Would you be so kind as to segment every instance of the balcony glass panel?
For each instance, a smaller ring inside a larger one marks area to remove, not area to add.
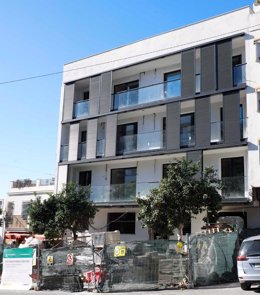
[[[219,121],[220,122],[211,122],[211,144],[215,144],[222,143],[223,141],[223,122]]]
[[[123,202],[135,202],[137,197],[144,197],[148,195],[151,189],[155,188],[159,186],[159,182],[154,182],[138,183],[134,183],[122,184],[118,184],[99,186],[91,186],[91,200],[96,203]]]
[[[79,101],[75,103],[74,104],[74,118],[76,118],[87,115],[88,113],[88,109],[89,101],[87,100],[81,100],[83,101]]]
[[[200,93],[201,87],[201,75],[200,74],[196,74],[195,79],[195,89],[196,93]]]
[[[222,181],[223,185],[222,194],[224,198],[224,199],[235,198],[245,198],[245,177],[243,176],[233,176],[231,177],[222,177]]]
[[[117,154],[125,154],[137,151],[137,136],[135,133],[134,135],[130,135],[122,136],[117,140]]]
[[[86,151],[87,145],[86,147],[86,142],[81,142],[80,144],[79,142],[78,149],[78,158],[79,160],[84,159],[86,159]]]
[[[60,160],[61,162],[68,161],[68,157],[69,145],[61,145],[60,154]]]
[[[233,68],[233,85],[236,86],[237,86],[241,84],[246,82],[245,69],[245,64],[238,64],[240,65],[235,65]]]
[[[164,144],[165,139],[164,138],[164,134],[165,132],[161,130],[157,131],[155,131],[147,133],[143,133],[137,134],[137,151],[144,151],[151,150],[162,149],[165,147]]]
[[[162,83],[141,88],[126,91],[118,93],[113,95],[114,109],[115,110],[141,104],[149,103],[162,100],[171,98],[180,97],[181,93],[181,79],[175,79],[177,80]]]
[[[195,130],[194,125],[190,125],[192,126],[186,126],[181,128],[180,137],[180,145],[182,148],[187,147],[191,147],[195,145]]]
[[[118,139],[117,148],[117,154],[124,154],[131,153],[139,151],[144,151],[161,149],[165,148],[165,131],[160,130],[158,131],[149,132],[131,135],[122,136]]]
[[[105,139],[99,139],[101,140],[97,140],[96,155],[99,157],[103,157],[105,154]]]

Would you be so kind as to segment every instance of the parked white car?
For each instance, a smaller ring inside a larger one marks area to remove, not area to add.
[[[254,236],[246,239],[242,242],[237,259],[238,276],[241,287],[244,290],[249,290],[252,284],[260,284],[260,235]]]

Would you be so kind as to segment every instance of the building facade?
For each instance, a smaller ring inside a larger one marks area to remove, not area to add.
[[[55,181],[53,177],[52,179],[39,179],[35,180],[25,179],[20,179],[11,182],[11,185],[4,203],[4,222],[3,235],[6,243],[10,243],[23,240],[25,236],[26,237],[30,235],[29,229],[27,221],[28,214],[27,210],[31,200],[35,200],[37,196],[42,200],[47,199],[50,194],[54,193],[54,183]]]
[[[91,198],[99,208],[91,230],[120,230],[123,240],[148,239],[148,232],[137,219],[138,208],[135,200],[136,196],[144,197],[153,188],[158,185],[166,170],[168,164],[182,157],[201,162],[201,168],[213,166],[225,184],[223,192],[223,209],[220,215],[227,216],[238,216],[247,228],[260,227],[259,189],[260,185],[260,159],[259,155],[260,133],[260,24],[260,6],[255,4],[252,9],[247,7],[187,26],[150,38],[64,65],[60,112],[57,182],[56,191],[60,190],[63,184],[73,181],[81,185],[91,185]],[[191,232],[199,231],[202,225],[201,215],[191,222]]]

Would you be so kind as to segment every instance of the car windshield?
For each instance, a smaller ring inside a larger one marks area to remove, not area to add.
[[[255,240],[253,241],[249,241],[242,243],[241,249],[240,251],[240,255],[251,256],[260,255],[260,240]]]

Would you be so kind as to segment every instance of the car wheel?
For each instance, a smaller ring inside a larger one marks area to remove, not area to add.
[[[240,284],[241,288],[241,289],[245,290],[249,290],[251,286],[251,284],[247,283],[242,283]]]

